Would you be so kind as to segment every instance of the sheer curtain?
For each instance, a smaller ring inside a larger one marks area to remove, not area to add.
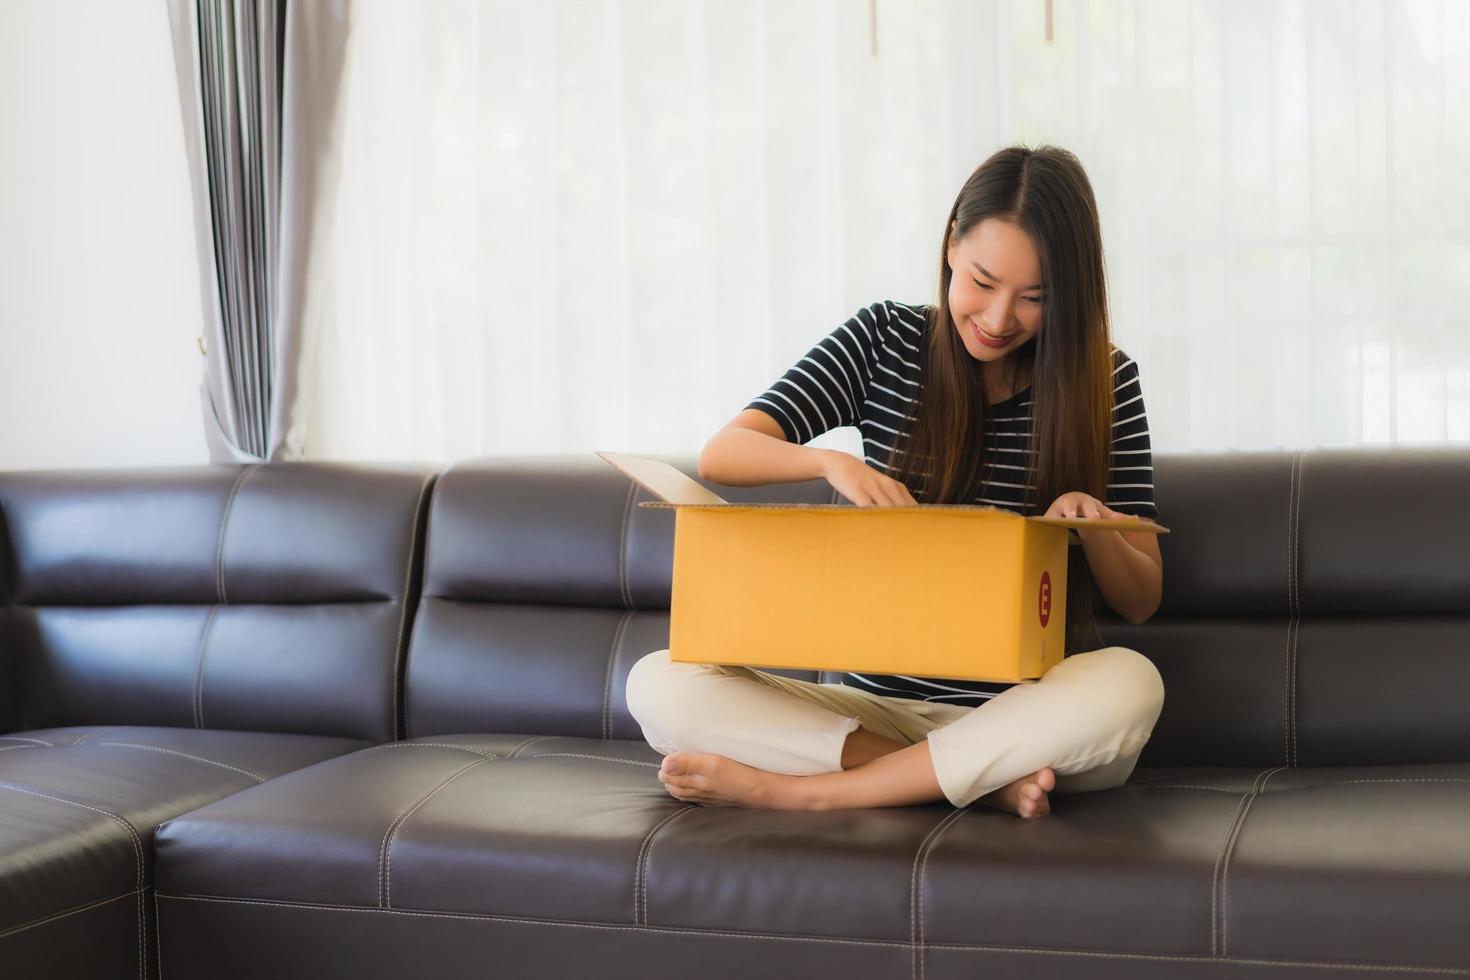
[[[1044,0],[843,0],[434,2],[356,5],[345,73],[342,177],[313,309],[322,334],[307,452],[313,458],[450,460],[489,454],[593,451],[692,452],[836,324],[874,300],[933,301],[945,217],[962,180],[992,151],[1011,142],[1062,144],[1081,156],[1099,198],[1112,292],[1114,340],[1139,362],[1156,450],[1470,441],[1470,6],[1439,1],[1056,0],[1050,41]],[[840,430],[820,441],[855,450],[856,430]]]

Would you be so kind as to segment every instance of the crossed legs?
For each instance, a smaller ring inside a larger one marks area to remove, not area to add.
[[[1048,791],[1079,792],[1125,783],[1162,707],[1162,683],[1154,665],[1132,650],[1114,647],[1069,657],[1039,683],[1017,686],[977,710],[882,698],[839,685],[819,685],[741,668],[671,662],[665,650],[641,658],[628,678],[628,703],[651,745],[666,755],[659,777],[671,795],[694,802],[769,808],[838,808],[906,805],[948,799],[959,807],[975,800],[1027,817],[1049,812]]]
[[[704,804],[777,809],[831,809],[909,805],[936,802],[946,798],[935,773],[927,740],[906,746],[860,727],[849,736],[843,750],[843,771],[808,775],[790,775],[766,772],[717,754],[676,751],[666,756],[658,776],[668,792],[677,799]],[[1055,785],[1055,775],[1048,766],[980,797],[978,801],[1029,819],[1051,811],[1047,794]]]

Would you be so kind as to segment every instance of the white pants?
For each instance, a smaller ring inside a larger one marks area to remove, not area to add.
[[[1038,680],[1014,686],[976,707],[878,695],[859,687],[802,681],[746,667],[672,662],[667,649],[650,653],[634,664],[627,681],[627,704],[650,746],[664,755],[677,751],[719,754],[767,772],[803,775],[840,771],[844,742],[859,727],[908,745],[927,738],[938,783],[951,804],[959,808],[1030,773],[1051,766],[1057,778],[1054,793],[1078,793],[1124,785],[1163,708],[1164,690],[1159,670],[1142,654],[1124,647],[1109,647],[1069,656]]]

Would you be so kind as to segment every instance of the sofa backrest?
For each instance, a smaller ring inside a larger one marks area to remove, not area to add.
[[[428,468],[316,463],[0,473],[0,730],[80,724],[150,724],[345,735],[372,739],[484,731],[636,738],[642,734],[625,709],[624,680],[636,659],[667,644],[674,514],[636,506],[652,496],[590,454],[469,460],[435,477]],[[1316,766],[1470,761],[1470,511],[1470,446],[1154,454],[1165,569],[1163,606],[1151,621],[1135,626],[1102,609],[1102,639],[1145,652],[1165,676],[1166,706],[1140,765]],[[700,481],[733,501],[826,503],[838,498],[823,480],[743,489]],[[693,455],[660,456],[697,480]],[[788,676],[836,683],[837,672],[783,671]],[[411,627],[405,679],[398,671]]]
[[[1139,765],[1337,765],[1469,760],[1470,620],[1470,448],[1376,449],[1154,454],[1155,479],[1165,574],[1163,605],[1152,620],[1137,626],[1102,608],[1099,627],[1105,643],[1138,649],[1160,667],[1167,703]],[[636,505],[653,497],[590,453],[580,456],[495,458],[462,462],[442,474],[430,508],[423,594],[407,662],[407,733],[412,736],[485,731],[635,738],[642,734],[626,710],[624,679],[637,658],[667,645],[674,514]],[[839,500],[824,481],[738,489],[701,481],[728,500],[824,503]],[[698,480],[694,455],[657,456]],[[780,670],[786,676],[837,683],[840,673]]]
[[[18,675],[11,637],[12,611],[11,607],[10,562],[9,558],[11,553],[2,512],[0,512],[0,733],[17,730],[20,726],[19,695],[17,679]]]
[[[426,466],[277,462],[266,464],[0,473],[0,532],[4,535],[9,619],[0,654],[8,653],[22,728],[96,724],[131,724],[290,732],[389,740],[401,729],[399,667],[417,585],[417,559],[434,471]]]
[[[1470,761],[1470,560],[1470,517],[1463,503],[1470,494],[1470,446],[1311,448],[1292,451],[1155,454],[1153,465],[1161,522],[1173,532],[1160,540],[1165,569],[1163,606],[1155,618],[1138,627],[1115,619],[1102,630],[1106,642],[1134,647],[1152,657],[1164,677],[1167,703],[1140,765],[1334,766]]]

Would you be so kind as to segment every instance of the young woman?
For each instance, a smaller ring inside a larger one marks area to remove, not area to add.
[[[883,301],[860,310],[818,344],[708,442],[699,459],[700,477],[734,487],[824,478],[852,504],[983,503],[1030,515],[1077,517],[1155,516],[1149,435],[1137,365],[1110,342],[1101,237],[1093,191],[1078,160],[1065,149],[1011,147],[994,154],[965,181],[946,221],[935,306]],[[1050,812],[1048,792],[1081,792],[1123,785],[1163,708],[1163,683],[1153,663],[1133,649],[1102,646],[1093,621],[1095,593],[1132,624],[1147,621],[1161,602],[1162,563],[1155,534],[1085,528],[1069,566],[1066,658],[1037,681],[1009,684],[847,673],[841,683],[817,684],[744,667],[674,663],[663,649],[638,660],[627,679],[627,703],[650,745],[665,755],[659,777],[671,796],[694,803],[792,809],[892,806],[947,800],[959,808],[978,801],[1028,818]],[[866,457],[803,445],[824,431],[853,424],[861,429]],[[992,570],[976,562],[973,588],[985,589]]]

